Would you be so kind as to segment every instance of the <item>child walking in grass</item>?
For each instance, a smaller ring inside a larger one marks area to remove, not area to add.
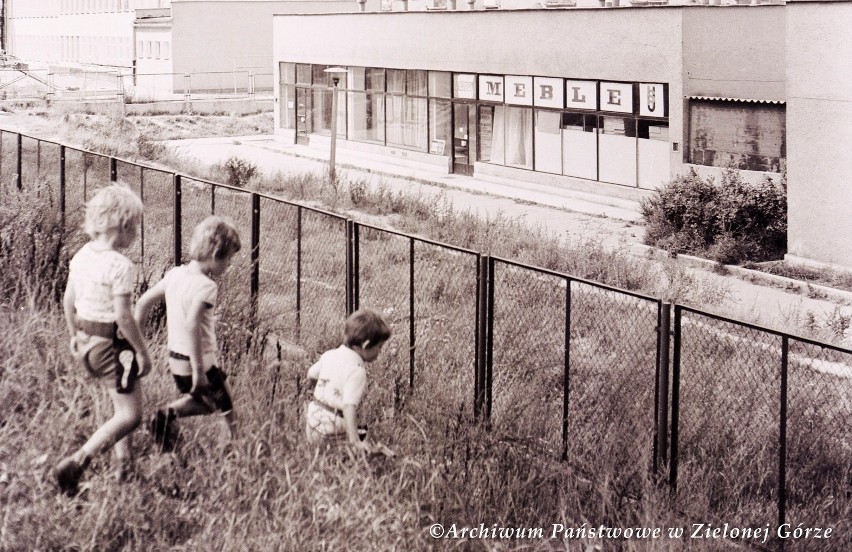
[[[219,411],[225,420],[230,438],[235,436],[235,416],[230,392],[226,383],[226,375],[219,367],[214,311],[217,304],[219,288],[216,279],[229,269],[233,257],[241,248],[240,238],[235,228],[221,217],[209,216],[194,229],[190,247],[191,260],[188,264],[170,269],[163,278],[140,298],[136,307],[136,320],[140,322],[145,320],[151,308],[159,301],[165,301],[170,369],[177,388],[182,396],[158,411],[152,420],[150,429],[156,441],[165,452],[174,447],[176,418],[210,414]]]
[[[377,359],[385,343],[391,337],[391,330],[383,319],[374,312],[366,309],[357,311],[346,319],[344,327],[343,344],[339,347],[325,352],[308,371],[307,377],[315,382],[313,397],[306,407],[306,431],[308,442],[319,443],[329,440],[345,440],[360,448],[371,451],[371,447],[359,434],[357,411],[367,385],[366,364]]]
[[[68,279],[63,301],[64,314],[71,341],[72,353],[92,377],[107,389],[114,408],[114,416],[97,429],[82,447],[57,464],[55,475],[60,489],[68,495],[76,494],[79,481],[93,456],[114,446],[115,454],[119,465],[117,473],[119,479],[124,479],[132,466],[131,434],[140,424],[142,413],[142,391],[138,380],[148,372],[150,365],[149,354],[131,309],[131,297],[135,284],[135,270],[133,262],[120,252],[135,242],[143,211],[142,201],[128,188],[115,183],[98,191],[86,205],[84,229],[91,239],[71,258]]]

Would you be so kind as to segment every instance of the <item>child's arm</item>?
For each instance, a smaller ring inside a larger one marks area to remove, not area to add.
[[[76,333],[76,325],[75,318],[76,314],[75,303],[76,294],[72,282],[69,280],[63,298],[63,305],[64,315],[69,333],[71,337],[74,337]]]
[[[344,404],[342,410],[345,423],[346,433],[350,444],[369,450],[369,447],[365,441],[361,441],[358,435],[357,426],[358,428],[357,417],[357,405],[349,404]]]
[[[146,375],[150,369],[151,363],[149,353],[147,347],[137,323],[133,316],[130,294],[114,295],[113,304],[114,310],[118,327],[124,337],[130,344],[136,352],[139,369],[139,377]]]
[[[165,296],[165,286],[162,279],[156,284],[147,290],[138,300],[135,307],[134,317],[137,324],[141,326],[147,318],[151,310],[157,302],[164,300]]]
[[[190,340],[190,363],[192,371],[193,384],[190,393],[193,393],[200,389],[202,389],[208,385],[203,363],[200,316],[208,309],[214,308],[210,304],[201,299],[194,299],[190,305],[187,314],[187,330]]]

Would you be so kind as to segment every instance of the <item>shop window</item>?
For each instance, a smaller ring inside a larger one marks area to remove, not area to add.
[[[528,169],[533,169],[532,146],[533,123],[532,108],[508,106],[500,106],[495,111],[495,129],[497,126],[496,122],[502,110],[505,114],[505,122],[503,126],[504,131],[505,149],[504,157],[506,166]],[[497,142],[497,131],[493,141]]]
[[[388,145],[395,145],[426,152],[428,148],[427,139],[428,133],[427,102],[426,98],[416,98],[401,96],[388,96],[386,97],[387,105],[387,124],[386,137]]]
[[[638,183],[640,187],[654,189],[658,187],[671,178],[670,159],[669,130],[667,122],[663,121],[639,119],[637,123],[638,143]]]
[[[422,70],[406,70],[406,88],[405,93],[410,96],[427,96],[427,72]]]
[[[562,174],[562,164],[561,113],[553,111],[535,110],[535,171]]]
[[[332,108],[332,89],[321,89],[317,88],[312,91],[313,102],[312,117],[312,129],[313,133],[330,135]]]
[[[431,138],[429,150],[429,153],[439,155],[450,156],[452,144],[451,107],[450,101],[429,99],[429,134]]]
[[[296,84],[296,63],[282,62],[279,64],[280,82],[288,84]]]
[[[598,119],[597,115],[579,113],[565,112],[562,116],[562,143],[563,171],[564,175],[596,180],[598,176],[598,155],[597,151],[598,137]]]
[[[429,71],[428,76],[428,94],[430,97],[451,98],[452,86],[451,73],[445,72]]]
[[[405,70],[388,69],[386,72],[387,93],[404,94],[405,90],[406,74]]]
[[[280,94],[280,128],[286,129],[295,130],[295,114],[296,90],[294,84],[284,84],[282,83],[279,90]]]
[[[636,173],[637,169],[636,160],[637,153],[636,132],[636,121],[633,117],[610,116],[601,116],[601,130],[599,136],[599,177],[600,181],[632,186],[636,186]]]
[[[385,70],[380,68],[367,68],[365,72],[365,88],[369,91],[379,91],[383,92],[385,89]]]
[[[349,92],[351,139],[356,141],[383,144],[385,140],[384,95],[380,93],[362,92]]]
[[[311,83],[311,65],[307,64],[296,64],[296,83],[310,85]]]
[[[323,85],[331,87],[332,83],[331,76],[324,71],[332,66],[326,65],[312,65],[312,85],[318,85],[323,86]],[[345,81],[344,86],[345,88]]]
[[[690,129],[688,155],[689,162],[694,164],[759,171],[780,172],[781,164],[786,155],[785,131],[786,117],[785,107],[781,105],[723,101],[693,101],[690,105]]]
[[[492,161],[493,143],[494,106],[486,105],[479,107],[478,117],[479,121],[478,129],[479,135],[479,150],[477,153],[477,160],[483,162],[492,162],[496,163],[498,161]]]

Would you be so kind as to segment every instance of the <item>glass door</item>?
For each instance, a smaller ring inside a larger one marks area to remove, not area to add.
[[[474,167],[474,156],[476,151],[475,142],[475,132],[471,132],[476,120],[476,108],[474,103],[454,103],[453,108],[453,173],[472,176]]]
[[[296,88],[296,144],[309,145],[309,135],[311,132],[312,121],[311,96],[311,90],[307,88]]]

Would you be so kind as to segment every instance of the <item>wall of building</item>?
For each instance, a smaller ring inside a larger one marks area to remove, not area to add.
[[[795,0],[787,3],[786,37],[788,200],[788,250],[791,257],[808,259],[852,268],[852,179],[849,175],[852,158],[852,75],[848,67],[852,56],[852,2],[812,2]]]
[[[766,100],[784,100],[785,64],[785,7],[780,5],[732,7],[694,6],[682,9],[683,17],[683,71],[684,95],[716,96]]]

